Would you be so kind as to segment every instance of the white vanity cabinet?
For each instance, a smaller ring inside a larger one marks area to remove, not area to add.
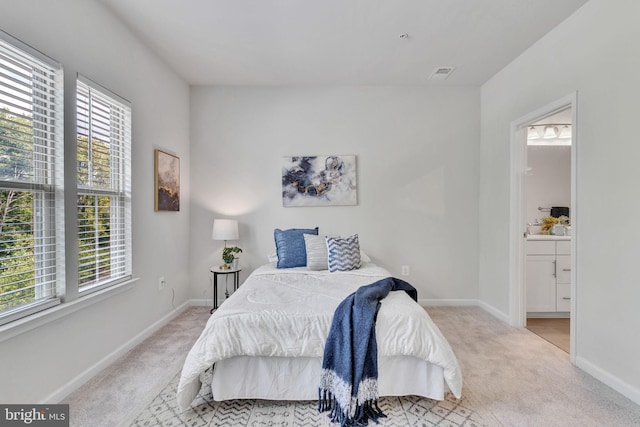
[[[540,239],[526,241],[526,308],[529,313],[541,313],[570,312],[570,269],[571,261],[569,240],[556,240],[550,237],[548,241]]]
[[[556,307],[556,311],[561,312],[570,312],[571,278],[571,262],[570,241],[556,241]]]

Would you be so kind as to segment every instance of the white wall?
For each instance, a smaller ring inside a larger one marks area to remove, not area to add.
[[[481,103],[480,256],[480,299],[505,314],[509,312],[508,250],[509,192],[509,126],[511,122],[574,91],[578,91],[577,114],[577,190],[577,229],[571,230],[577,245],[577,338],[576,363],[640,404],[640,341],[634,338],[640,322],[637,258],[640,251],[640,228],[636,217],[640,207],[638,193],[640,146],[637,142],[637,114],[640,97],[640,2],[633,0],[592,0],[484,85],[481,90]]]
[[[571,146],[528,146],[527,151],[527,166],[531,169],[527,172],[526,181],[526,222],[533,222],[549,215],[549,212],[540,212],[537,207],[544,207],[563,206],[570,207],[571,203]]]
[[[54,2],[31,0],[12,1],[0,0],[0,29],[10,34],[62,63],[65,68],[66,82],[73,81],[78,71],[130,101],[133,109],[133,273],[140,279],[132,289],[41,327],[0,343],[0,402],[33,403],[70,391],[65,386],[83,378],[82,373],[93,368],[104,358],[173,310],[171,288],[175,290],[174,306],[178,306],[190,297],[188,292],[189,174],[189,90],[187,85],[134,37],[126,27],[98,2],[83,0],[59,0]],[[156,214],[153,209],[153,149],[158,147],[182,157],[182,212]],[[162,275],[167,279],[167,289],[163,292],[158,291],[157,278]],[[66,97],[73,97],[72,88],[66,87]]]
[[[368,87],[193,87],[191,91],[191,160],[192,192],[191,263],[194,291],[197,296],[212,295],[207,268],[219,264],[221,242],[211,241],[211,229],[214,217],[233,217],[239,219],[241,240],[233,243],[244,249],[241,260],[243,281],[247,272],[266,262],[266,254],[274,251],[273,228],[308,227],[320,226],[320,234],[359,234],[362,248],[377,262],[399,277],[402,264],[410,265],[411,275],[406,279],[415,285],[422,300],[442,300],[475,299],[477,295],[477,201],[479,110],[479,88]],[[358,205],[350,207],[283,208],[281,197],[281,158],[285,155],[352,154],[357,156]]]

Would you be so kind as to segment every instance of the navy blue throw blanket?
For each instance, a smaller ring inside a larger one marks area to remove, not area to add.
[[[375,323],[381,300],[387,296],[390,291],[403,290],[417,302],[417,290],[408,283],[399,279],[389,277],[362,287],[342,301],[335,311],[333,320],[324,350],[323,366],[319,390],[319,403],[318,408],[320,412],[331,411],[329,415],[332,422],[339,422],[341,426],[367,426],[369,419],[377,423],[378,418],[385,416],[378,406],[378,387],[377,346],[375,328]]]

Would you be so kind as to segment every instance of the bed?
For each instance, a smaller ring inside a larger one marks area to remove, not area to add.
[[[213,313],[200,336],[188,354],[182,371],[177,393],[178,405],[183,410],[189,407],[201,387],[201,374],[213,365],[212,393],[214,400],[245,399],[294,400],[317,400],[324,345],[336,307],[347,296],[362,286],[390,276],[387,270],[370,262],[362,262],[359,269],[336,272],[310,270],[306,267],[280,268],[273,262],[257,268],[238,290]],[[441,400],[447,390],[460,398],[462,385],[461,371],[451,347],[424,309],[411,299],[405,292],[390,292],[382,301],[376,323],[376,336],[378,344],[379,390],[380,396],[416,395]]]

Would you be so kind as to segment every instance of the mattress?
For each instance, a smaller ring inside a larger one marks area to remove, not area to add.
[[[336,307],[347,296],[362,286],[390,276],[388,271],[372,263],[364,263],[360,269],[346,272],[311,271],[305,268],[277,269],[272,262],[254,271],[245,282],[210,318],[204,330],[188,354],[182,372],[177,392],[178,404],[183,409],[187,408],[200,389],[200,374],[214,365],[214,400],[250,397],[284,400],[300,391],[300,396],[316,398],[320,372],[318,365],[323,355],[324,346]],[[389,384],[389,394],[417,394],[441,399],[444,389],[448,388],[459,398],[461,391],[462,379],[459,365],[447,341],[425,311],[404,292],[391,292],[381,303],[376,325],[376,332],[380,369],[380,382]],[[381,367],[388,362],[406,370],[408,374],[389,374],[390,381],[382,380],[387,375]],[[231,387],[231,391],[222,391],[235,381],[239,383],[238,387]],[[252,374],[261,377],[261,381],[251,381]],[[412,369],[422,369],[424,374],[416,375]],[[299,371],[299,375],[290,375],[287,370]],[[408,385],[403,391],[397,383]],[[387,392],[380,386],[382,396]],[[419,381],[424,383],[420,392]]]

